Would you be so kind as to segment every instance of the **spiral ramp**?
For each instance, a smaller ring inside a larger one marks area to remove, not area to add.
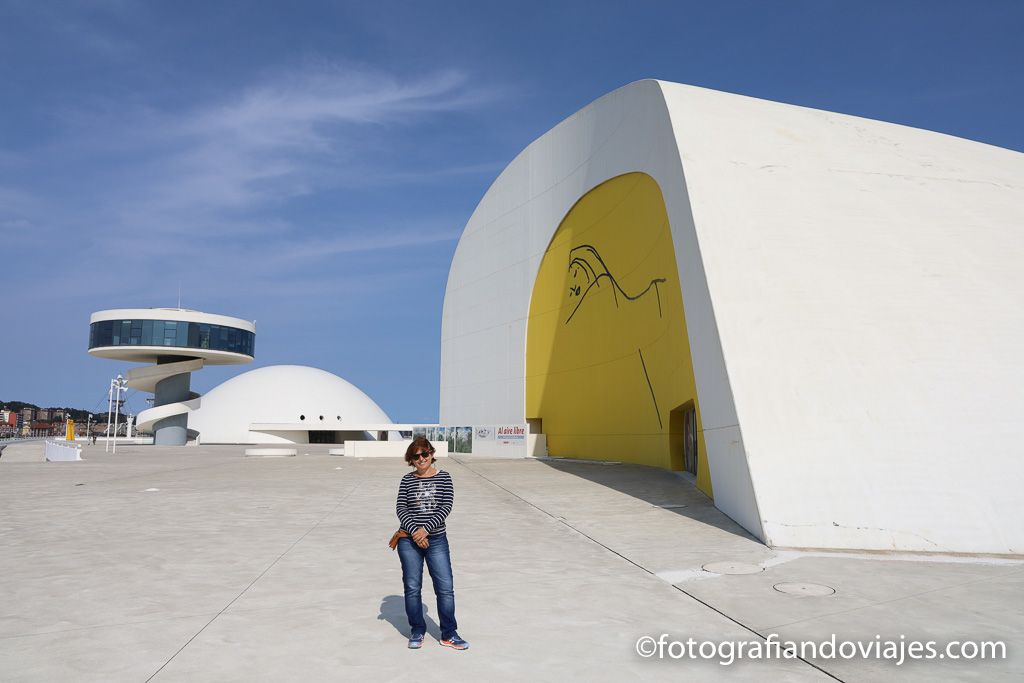
[[[137,419],[139,429],[154,433],[154,445],[179,446],[198,435],[188,427],[190,414],[200,406],[200,395],[190,389],[191,373],[210,365],[230,365],[251,363],[254,358],[256,323],[239,318],[179,308],[125,308],[97,311],[90,316],[89,355],[100,358],[148,364],[127,371],[128,387],[154,394],[153,407],[141,412]]]
[[[187,427],[189,413],[200,406],[201,396],[190,389],[191,373],[204,368],[204,359],[198,358],[144,366],[129,370],[126,377],[129,388],[155,394],[154,406],[139,413],[137,420],[138,429],[153,432],[156,439],[155,444],[178,445],[184,443],[190,435]]]

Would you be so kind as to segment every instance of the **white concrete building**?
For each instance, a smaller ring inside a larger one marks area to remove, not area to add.
[[[98,357],[151,364],[130,369],[127,375],[128,387],[154,394],[154,406],[141,412],[138,417],[138,428],[153,432],[155,445],[183,445],[188,439],[188,413],[200,395],[191,390],[191,374],[207,365],[244,364],[253,361],[255,342],[255,323],[238,318],[179,308],[105,309],[92,314],[90,320],[89,354]]]
[[[293,365],[270,366],[243,373],[219,385],[204,396],[191,390],[191,374],[207,365],[244,364],[255,359],[255,324],[238,318],[184,309],[153,308],[145,309],[110,309],[91,314],[89,352],[93,356],[150,364],[127,371],[127,386],[154,394],[154,406],[139,413],[137,428],[153,432],[155,445],[181,445],[191,438],[203,443],[260,444],[295,443],[342,443],[346,441],[400,438],[399,430],[411,429],[411,425],[395,425],[372,399],[342,378],[320,369]]]
[[[189,429],[198,432],[201,443],[264,444],[293,443],[341,443],[345,441],[375,439],[378,432],[396,429],[388,415],[368,396],[349,382],[329,372],[312,367],[293,365],[278,365],[254,369],[227,380],[199,398],[189,415]]]
[[[525,423],[545,435],[552,455],[631,461],[691,471],[718,507],[769,546],[1013,554],[1024,553],[1024,506],[1019,490],[1024,482],[1024,315],[1024,154],[963,139],[877,121],[657,81],[641,81],[616,90],[563,121],[516,156],[489,189],[463,231],[451,269],[442,313],[441,424]]]

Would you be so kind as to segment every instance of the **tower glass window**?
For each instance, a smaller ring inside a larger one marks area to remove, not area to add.
[[[233,327],[203,323],[193,323],[182,321],[140,320],[110,320],[93,323],[90,327],[89,349],[116,346],[158,346],[218,350],[254,356],[254,333]]]

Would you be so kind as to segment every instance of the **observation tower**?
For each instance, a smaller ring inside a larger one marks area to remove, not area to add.
[[[188,413],[199,406],[200,395],[190,389],[191,373],[207,365],[246,364],[254,359],[255,323],[238,318],[177,308],[150,308],[146,309],[113,309],[93,313],[90,318],[89,352],[92,356],[150,364],[127,371],[128,387],[155,394],[154,406],[137,415],[137,427],[154,432],[154,445],[184,445],[188,438]]]

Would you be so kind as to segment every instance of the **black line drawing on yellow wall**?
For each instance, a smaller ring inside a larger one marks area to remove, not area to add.
[[[602,278],[611,284],[613,296],[616,306],[619,307],[619,294],[628,301],[635,301],[646,295],[653,289],[658,303],[658,315],[662,318],[662,310],[659,285],[666,282],[666,278],[653,278],[643,290],[634,295],[628,294],[619,284],[617,280],[611,273],[596,248],[588,244],[583,244],[571,249],[568,268],[571,282],[568,293],[571,298],[579,298],[565,322],[568,324],[593,288],[602,286]]]
[[[570,281],[568,293],[570,300],[578,299],[564,324],[568,325],[592,289],[596,287],[600,288],[604,284],[610,284],[616,308],[619,308],[619,297],[631,302],[638,300],[646,295],[653,289],[657,300],[659,318],[663,317],[659,285],[667,282],[665,277],[652,278],[643,290],[632,295],[625,291],[610,271],[596,248],[589,244],[582,244],[570,250],[568,270]],[[663,430],[663,424],[655,393],[642,351],[639,347],[637,350],[643,374],[650,393],[659,428]]]
[[[651,395],[654,408],[659,424],[659,429],[663,428],[663,425],[654,390],[646,366],[641,349],[638,348],[638,354],[640,358],[642,369]]]

